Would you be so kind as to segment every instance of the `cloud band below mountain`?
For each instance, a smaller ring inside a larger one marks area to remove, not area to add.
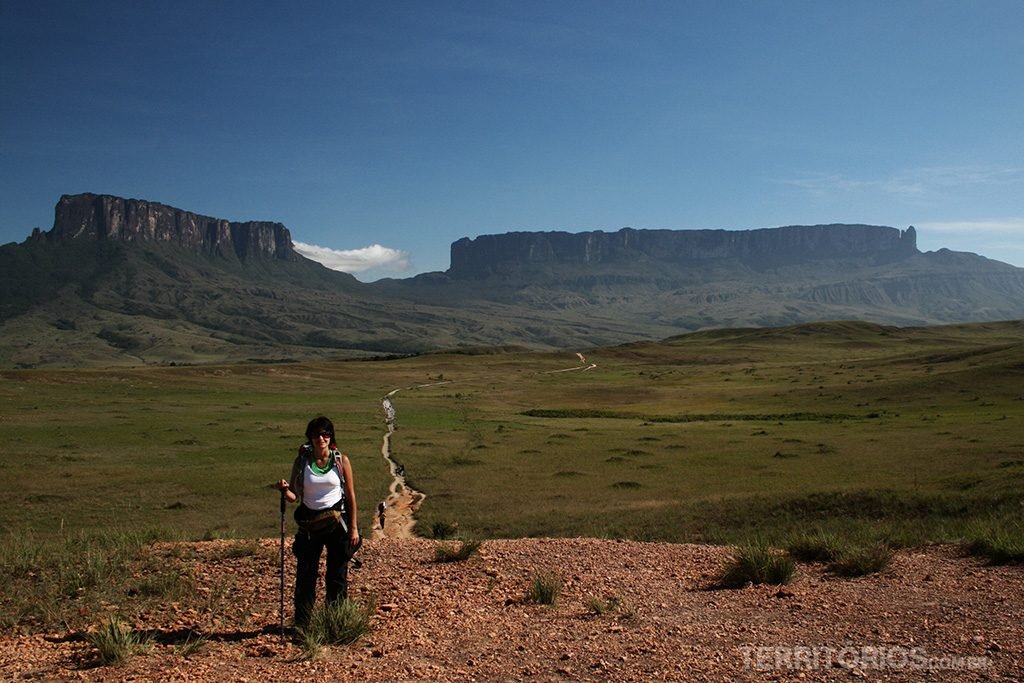
[[[359,249],[339,250],[295,241],[293,244],[296,251],[307,258],[318,262],[334,270],[350,273],[360,273],[373,269],[380,269],[395,272],[405,272],[409,267],[409,253],[375,244]]]

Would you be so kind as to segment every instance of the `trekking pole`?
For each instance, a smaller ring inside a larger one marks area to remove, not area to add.
[[[284,613],[284,593],[285,575],[284,562],[285,555],[284,550],[286,527],[285,513],[286,509],[285,489],[280,490],[280,593],[279,614],[281,639],[285,640]]]

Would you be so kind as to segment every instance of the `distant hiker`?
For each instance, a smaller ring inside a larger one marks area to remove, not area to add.
[[[379,527],[382,531],[385,525],[386,505],[386,501],[382,501],[378,503],[377,511],[379,522]]]
[[[297,562],[294,601],[296,626],[304,627],[308,624],[315,601],[320,559],[325,547],[327,552],[325,581],[327,604],[347,598],[348,580],[348,564],[361,542],[357,524],[357,508],[350,460],[336,448],[334,424],[323,415],[310,421],[305,432],[307,442],[300,447],[292,468],[290,481],[280,480],[276,485],[289,502],[301,501],[294,514],[298,529],[292,547]]]

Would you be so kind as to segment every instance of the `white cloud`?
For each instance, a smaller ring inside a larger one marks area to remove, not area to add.
[[[360,273],[373,269],[380,269],[392,272],[403,272],[409,269],[409,253],[375,244],[360,249],[340,250],[297,242],[292,242],[296,251],[307,258],[318,262],[333,270],[349,273]]]

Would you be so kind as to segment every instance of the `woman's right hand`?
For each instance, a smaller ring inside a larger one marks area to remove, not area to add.
[[[289,484],[286,480],[282,479],[275,484],[275,488],[281,491],[285,491],[289,489]]]

